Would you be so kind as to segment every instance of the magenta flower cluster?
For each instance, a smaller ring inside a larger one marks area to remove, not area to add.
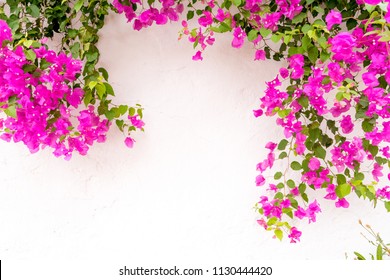
[[[82,68],[82,62],[62,53],[58,54],[44,46],[32,46],[24,48],[19,45],[14,49],[8,46],[12,39],[11,31],[6,22],[0,20],[0,80],[0,102],[3,115],[0,120],[1,139],[8,141],[23,142],[33,154],[43,148],[48,147],[52,148],[55,156],[70,159],[74,151],[84,156],[93,142],[104,142],[106,138],[106,133],[110,125],[108,121],[99,117],[94,106],[90,105],[84,110],[81,105],[84,94],[83,90],[78,86],[77,78]]]

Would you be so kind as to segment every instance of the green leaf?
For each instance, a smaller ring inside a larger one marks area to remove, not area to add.
[[[98,83],[97,81],[91,81],[92,82],[89,82],[88,86],[92,91],[93,87],[94,89],[95,87]]]
[[[295,188],[295,182],[293,180],[289,179],[287,182],[287,186],[290,188]]]
[[[28,7],[28,12],[32,17],[37,18],[40,16],[40,10],[36,5],[32,4]]]
[[[337,186],[335,191],[337,196],[340,198],[343,198],[351,193],[351,186],[347,183],[340,185]]]
[[[279,229],[276,229],[274,232],[275,236],[281,241],[283,238],[283,231]]]
[[[356,19],[351,18],[347,20],[346,25],[348,30],[350,30],[354,29],[357,25],[358,23]]]
[[[242,5],[243,0],[232,0],[233,4],[238,7]]]
[[[142,119],[143,117],[143,111],[140,107],[138,110],[137,108],[137,113],[140,118]]]
[[[336,176],[337,180],[337,184],[340,185],[345,184],[346,182],[346,177],[342,174],[337,174]]]
[[[194,11],[191,10],[187,12],[187,20],[191,20],[194,16]]]
[[[303,12],[299,14],[292,19],[292,23],[295,24],[302,22],[303,20],[307,18],[307,14],[304,12]]]
[[[268,37],[269,34],[271,34],[271,30],[264,28],[260,28],[259,33],[260,31],[261,36],[264,38]]]
[[[280,110],[278,111],[278,115],[280,118],[284,118],[286,117],[290,114],[291,110],[292,109],[282,109],[284,110]]]
[[[327,49],[328,48],[328,44],[326,38],[324,37],[319,37],[317,41],[319,44],[323,49]]]
[[[103,78],[107,81],[109,77],[107,70],[101,67],[97,69],[99,70],[98,71],[102,74]]]
[[[385,201],[384,204],[385,207],[388,212],[390,212],[390,201]]]
[[[105,88],[104,84],[100,83],[98,83],[95,88],[96,88],[96,90],[100,100],[102,100],[106,93],[106,86]]]
[[[80,50],[80,44],[81,43],[77,42],[71,46],[70,49],[72,56],[72,57],[76,59],[79,58]]]
[[[301,96],[298,100],[298,102],[302,107],[307,108],[309,105],[309,100],[307,96]]]
[[[15,119],[17,118],[16,109],[17,108],[13,105],[11,106],[7,107],[9,108],[4,109],[4,112],[6,115]]]
[[[302,39],[302,46],[305,51],[307,51],[309,47],[311,44],[311,40],[306,34]]]
[[[75,3],[74,8],[74,10],[77,12],[80,10],[84,3],[84,0],[79,0]]]
[[[36,58],[36,54],[35,53],[32,49],[27,49],[29,50],[25,50],[24,52],[27,60],[33,61],[34,62]]]
[[[279,159],[283,159],[287,157],[289,155],[285,152],[283,152],[279,155]]]
[[[279,180],[282,176],[282,172],[276,172],[274,176],[275,181],[276,180]]]
[[[277,218],[275,217],[270,218],[267,222],[267,225],[270,226],[274,225],[277,221]]]
[[[319,146],[315,148],[314,153],[316,157],[323,159],[325,159],[326,155],[326,150],[320,146]]]
[[[248,36],[248,40],[251,42],[255,40],[258,36],[258,31],[255,29],[253,29],[249,31]]]
[[[116,123],[117,127],[123,132],[124,121],[122,120],[118,120],[117,118]]]
[[[131,107],[129,109],[129,116],[134,116],[136,111],[135,108]]]
[[[310,47],[308,51],[308,56],[310,60],[313,64],[315,64],[318,58],[318,48],[313,46],[314,47]]]
[[[378,244],[376,254],[376,259],[379,260],[383,260],[383,252],[381,244]]]
[[[103,83],[106,89],[107,94],[113,96],[115,96],[114,90],[113,90],[112,86],[108,83],[105,82]]]
[[[374,124],[370,122],[370,120],[369,119],[365,119],[362,123],[362,128],[364,132],[371,132],[373,130],[374,126]]]
[[[360,253],[356,252],[353,253],[357,256],[358,261],[359,260],[366,260]]]
[[[126,112],[127,114],[128,106],[126,105],[120,105],[119,107],[119,111],[121,115],[124,115]]]
[[[288,145],[288,141],[286,139],[282,139],[279,143],[277,148],[279,149],[277,150],[285,150],[286,146]]]
[[[296,161],[293,161],[290,166],[291,166],[292,169],[296,171],[301,170],[302,168],[302,167],[300,163]]]
[[[271,36],[271,40],[275,43],[279,42],[283,35],[281,34],[274,34]]]

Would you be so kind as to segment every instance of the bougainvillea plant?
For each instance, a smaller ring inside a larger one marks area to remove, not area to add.
[[[46,145],[54,148],[55,154],[69,156],[74,149],[84,155],[93,141],[104,141],[106,132],[113,119],[121,130],[132,131],[143,127],[141,107],[115,106],[111,103],[112,88],[107,81],[108,75],[104,69],[97,67],[99,52],[97,46],[98,32],[104,24],[104,19],[110,9],[125,16],[134,30],[141,30],[154,24],[161,25],[180,20],[182,27],[178,38],[187,38],[195,50],[192,59],[196,61],[203,60],[206,48],[215,43],[215,33],[231,33],[231,47],[240,48],[246,43],[252,44],[254,60],[272,59],[286,62],[272,80],[266,83],[267,88],[261,96],[259,108],[254,110],[254,117],[276,117],[276,123],[283,128],[284,137],[277,143],[267,142],[268,156],[257,165],[256,185],[264,189],[256,208],[260,216],[258,224],[281,240],[286,235],[293,243],[299,241],[302,233],[294,224],[294,219],[316,222],[317,213],[321,212],[320,197],[334,201],[335,207],[348,208],[351,194],[372,201],[375,207],[380,200],[390,212],[390,187],[385,175],[390,165],[390,98],[388,94],[390,78],[390,12],[389,1],[371,0],[335,0],[327,1],[305,0],[188,0],[113,0],[111,4],[106,1],[7,1],[3,6],[1,70],[1,108],[8,116],[0,123],[4,132],[1,137],[6,140],[23,141],[33,152]],[[41,39],[52,38],[55,32],[61,34],[61,53],[56,54],[47,49]],[[25,78],[16,80],[6,69]],[[131,147],[134,141],[128,136],[125,143]],[[73,26],[75,19],[80,19],[81,27]],[[9,27],[14,34],[12,41]],[[126,114],[128,123],[122,119]]]
[[[97,67],[100,55],[97,45],[98,39],[98,32],[104,25],[104,20],[111,7],[107,1],[18,1],[8,0],[0,5],[0,112],[4,113],[0,119],[0,138],[7,141],[23,142],[33,154],[46,146],[52,148],[54,156],[62,156],[66,159],[70,159],[74,151],[84,156],[94,142],[104,142],[108,130],[113,122],[125,133],[125,145],[132,148],[134,141],[130,134],[134,130],[143,130],[142,106],[113,105],[114,91],[108,80],[108,73],[103,67]],[[55,37],[61,44],[59,49],[52,50],[45,43]]]

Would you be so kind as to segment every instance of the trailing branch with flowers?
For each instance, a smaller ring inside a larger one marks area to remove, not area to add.
[[[389,92],[390,72],[390,12],[389,1],[371,0],[335,0],[327,1],[305,0],[212,0],[208,1],[194,0],[113,0],[111,4],[106,1],[7,1],[2,5],[0,70],[0,108],[6,115],[0,122],[3,140],[23,141],[33,153],[46,146],[53,148],[55,155],[69,158],[74,150],[84,155],[93,142],[103,142],[108,129],[113,121],[127,136],[125,143],[132,148],[133,140],[128,133],[143,128],[141,106],[113,105],[114,92],[108,81],[108,72],[96,66],[99,59],[98,34],[110,9],[124,15],[134,30],[141,30],[154,24],[159,25],[181,20],[182,27],[178,38],[187,38],[195,50],[192,59],[196,61],[203,60],[207,48],[215,43],[215,33],[232,33],[232,47],[239,48],[246,43],[253,45],[253,60],[271,59],[286,62],[287,67],[281,68],[273,80],[266,83],[267,88],[260,98],[260,105],[254,112],[254,117],[275,116],[277,125],[282,127],[285,136],[277,143],[267,143],[268,156],[257,165],[256,185],[264,188],[256,209],[261,216],[257,222],[280,239],[287,235],[291,242],[299,241],[302,233],[293,223],[295,219],[314,222],[321,211],[319,197],[334,201],[335,207],[348,208],[351,194],[372,201],[374,206],[381,201],[390,212],[390,187],[385,175],[390,165],[390,98]],[[62,34],[61,53],[52,52],[44,44],[45,38],[52,38],[54,33]],[[278,160],[285,169],[273,171]],[[73,26],[76,19],[81,21],[80,29]]]

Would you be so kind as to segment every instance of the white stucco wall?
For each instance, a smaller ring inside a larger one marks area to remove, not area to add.
[[[31,156],[24,146],[0,142],[0,173],[2,178],[0,186],[0,258],[32,259],[44,257],[51,258],[77,259],[100,255],[132,260],[193,261],[279,259],[345,259],[345,252],[352,258],[352,251],[368,252],[372,249],[360,235],[359,218],[381,232],[384,238],[390,239],[389,216],[380,204],[374,211],[368,201],[353,199],[348,210],[335,209],[330,202],[318,198],[323,210],[316,223],[308,226],[305,221],[295,224],[304,232],[300,244],[276,241],[256,224],[256,215],[252,208],[263,190],[254,185],[256,173],[255,166],[265,155],[264,144],[270,140],[276,140],[283,135],[271,119],[254,119],[252,109],[256,108],[266,80],[273,79],[278,65],[273,62],[253,62],[253,51],[249,45],[239,50],[230,47],[230,35],[218,36],[216,44],[205,53],[203,62],[192,62],[191,57],[194,53],[190,44],[185,41],[177,41],[178,24],[152,28],[138,32],[132,30],[122,16],[110,17],[101,35],[102,65],[109,70],[111,81],[117,92],[116,103],[143,104],[145,111],[146,133],[136,135],[136,146],[131,150],[124,147],[122,134],[113,128],[106,143],[94,146],[86,157],[76,156],[69,162],[53,157],[48,150]]]

